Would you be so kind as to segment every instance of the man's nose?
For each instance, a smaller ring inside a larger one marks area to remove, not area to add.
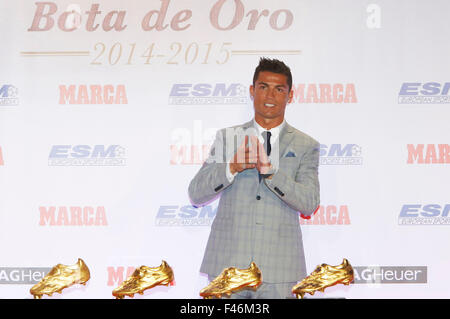
[[[267,96],[270,97],[275,97],[275,88],[268,88],[267,92]]]

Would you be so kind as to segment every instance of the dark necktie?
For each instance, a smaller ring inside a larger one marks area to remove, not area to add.
[[[262,134],[264,141],[264,149],[266,150],[266,154],[269,156],[271,152],[271,141],[270,143],[271,132],[269,131],[264,131]]]
[[[267,156],[269,156],[271,152],[271,141],[270,143],[271,132],[269,131],[265,131],[261,133],[264,140],[264,146],[263,144],[264,149],[266,152]],[[259,180],[261,183],[262,176],[261,174],[257,174],[259,175]]]

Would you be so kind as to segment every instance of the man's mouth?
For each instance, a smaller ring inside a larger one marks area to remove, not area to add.
[[[264,106],[269,107],[275,107],[275,104],[268,103],[264,103]]]

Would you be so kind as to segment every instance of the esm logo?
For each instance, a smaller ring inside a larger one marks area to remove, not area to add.
[[[402,206],[399,216],[398,223],[400,225],[450,225],[450,219],[449,215],[450,211],[450,204],[441,205],[439,204],[407,204]]]
[[[210,84],[212,83],[204,83],[192,84],[186,83],[188,84],[174,84],[171,90],[169,98],[169,104],[174,105],[214,105],[237,104],[247,104],[247,89],[244,85],[237,83],[233,83],[229,85],[222,83]]]
[[[208,205],[198,208],[191,205],[187,205],[183,206],[161,206],[158,211],[155,222],[156,226],[210,226],[216,214],[217,210],[217,206]]]
[[[121,166],[125,165],[125,149],[119,145],[96,145],[92,146],[90,145],[54,145],[51,150],[49,155],[48,164],[50,166]]]
[[[19,104],[18,94],[18,90],[15,86],[8,84],[7,84],[0,87],[0,106],[15,106]]]
[[[320,147],[320,165],[362,165],[363,159],[361,155],[362,151],[361,147],[356,144],[333,144],[329,145],[321,144]]]
[[[398,99],[398,104],[439,104],[450,103],[450,97],[449,93],[450,89],[450,82],[441,83],[437,82],[429,82],[425,83],[415,82],[407,82],[402,84],[399,92]]]

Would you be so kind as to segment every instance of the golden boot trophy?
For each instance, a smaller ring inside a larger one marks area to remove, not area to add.
[[[42,295],[46,294],[50,296],[56,292],[61,293],[62,290],[71,286],[75,284],[81,284],[85,285],[90,278],[90,273],[88,268],[83,260],[80,257],[77,262],[73,265],[68,266],[60,264],[58,264],[52,268],[48,274],[38,283],[31,288],[30,292],[34,297],[36,299],[40,299]]]
[[[158,285],[164,285],[168,286],[170,284],[174,281],[174,276],[172,268],[163,260],[161,266],[152,268],[146,266],[142,266],[135,270],[132,275],[128,278],[118,287],[113,290],[112,294],[118,299],[122,299],[126,296],[133,297],[136,292],[142,295],[145,290],[152,288]]]
[[[238,269],[234,267],[230,267],[223,270],[221,274],[212,281],[211,281],[209,285],[200,291],[200,295],[205,299],[209,299],[213,297],[221,298],[223,294],[230,296],[235,291],[245,288],[252,288],[256,290],[262,282],[262,275],[260,270],[253,261],[248,269]]]
[[[354,277],[353,269],[348,260],[344,258],[342,264],[335,266],[331,266],[326,264],[322,264],[315,269],[309,276],[305,278],[299,283],[292,288],[292,293],[299,297],[299,294],[303,298],[304,294],[308,293],[312,295],[317,291],[324,292],[325,288],[339,284],[349,285],[353,281]]]

